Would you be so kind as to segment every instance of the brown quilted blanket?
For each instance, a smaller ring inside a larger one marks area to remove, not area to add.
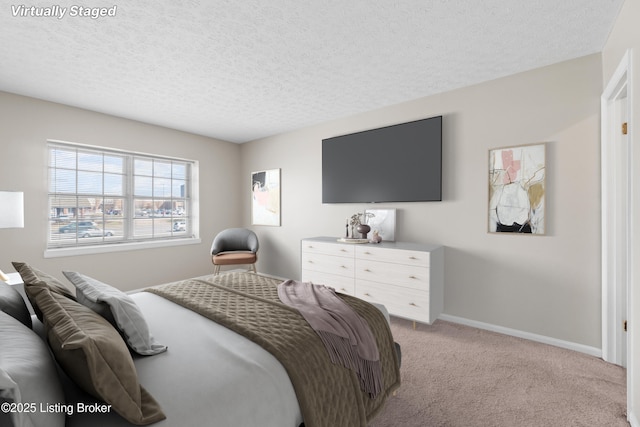
[[[244,336],[260,345],[275,356],[286,369],[295,389],[306,427],[364,427],[382,407],[385,400],[400,384],[399,367],[391,333],[385,318],[379,310],[365,301],[345,295],[340,295],[353,309],[369,323],[378,345],[385,389],[374,400],[360,389],[359,381],[354,372],[341,366],[332,364],[328,354],[320,339],[298,311],[281,303],[277,295],[277,286],[282,280],[249,273],[238,273],[234,272],[200,279],[191,279],[151,288],[147,290],[188,308]]]

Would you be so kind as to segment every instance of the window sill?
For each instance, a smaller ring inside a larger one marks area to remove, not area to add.
[[[96,246],[87,246],[67,248],[47,249],[44,252],[44,258],[49,258],[64,257],[103,253],[120,252],[166,247],[200,244],[201,238],[189,238],[187,239],[178,239],[143,242],[138,242],[115,244]]]

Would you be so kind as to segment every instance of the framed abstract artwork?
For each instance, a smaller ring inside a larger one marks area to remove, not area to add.
[[[253,225],[259,225],[280,226],[281,217],[280,212],[280,169],[272,169],[263,171],[251,172],[251,195],[252,199],[251,208]]]
[[[541,235],[545,235],[545,203],[546,185],[545,181],[546,169],[546,143],[534,144],[492,149],[489,152],[489,187],[488,230],[492,233],[511,233]]]

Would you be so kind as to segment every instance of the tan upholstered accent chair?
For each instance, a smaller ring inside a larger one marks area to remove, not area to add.
[[[257,253],[259,246],[259,242],[256,235],[253,231],[242,228],[230,228],[222,231],[214,238],[211,249],[212,259],[214,266],[214,274],[219,274],[220,267],[224,265],[250,265],[254,273],[256,272]]]

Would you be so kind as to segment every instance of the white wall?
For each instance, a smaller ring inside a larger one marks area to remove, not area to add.
[[[240,185],[234,177],[240,174],[240,150],[238,145],[208,138],[21,96],[0,92],[0,159],[0,190],[24,191],[25,195],[25,229],[0,229],[0,269],[6,272],[14,271],[10,261],[26,261],[66,282],[61,273],[63,269],[79,271],[125,290],[211,273],[212,267],[209,250],[214,234],[221,229],[241,225],[240,204],[237,195],[240,191]],[[200,161],[200,206],[202,243],[197,245],[48,259],[43,258],[47,233],[47,139],[53,139],[191,159]]]
[[[398,209],[397,240],[443,244],[445,248],[445,314],[601,348],[599,100],[602,89],[601,55],[596,54],[505,78],[244,144],[241,148],[243,177],[248,183],[250,171],[277,168],[282,169],[282,227],[252,226],[261,239],[259,270],[282,277],[300,278],[299,242],[301,238],[321,235],[342,236],[345,217],[373,206],[364,204],[324,205],[321,201],[321,139],[329,137],[443,114],[443,202],[376,204],[376,208],[394,207]],[[547,141],[547,236],[499,235],[487,234],[488,150],[492,148]],[[250,201],[248,192],[243,202],[244,222],[250,226]],[[385,159],[380,159],[379,167],[384,167]]]
[[[627,49],[633,49],[632,58],[631,93],[633,101],[630,123],[630,130],[633,158],[632,162],[635,175],[632,184],[632,206],[634,219],[640,218],[640,150],[638,146],[638,140],[640,133],[636,130],[640,123],[640,28],[637,24],[637,18],[640,14],[640,3],[636,0],[626,0],[603,51],[603,86],[608,83]],[[640,301],[640,263],[634,262],[632,268],[632,286],[630,298],[630,310],[634,317],[629,327],[632,346],[631,351],[634,362],[631,383],[628,388],[633,391],[629,408],[633,416],[632,422],[634,426],[640,425],[640,368],[637,355],[640,355],[640,328],[637,324],[639,318]],[[633,256],[637,261],[640,248],[640,228],[634,220],[632,240],[636,252]]]

